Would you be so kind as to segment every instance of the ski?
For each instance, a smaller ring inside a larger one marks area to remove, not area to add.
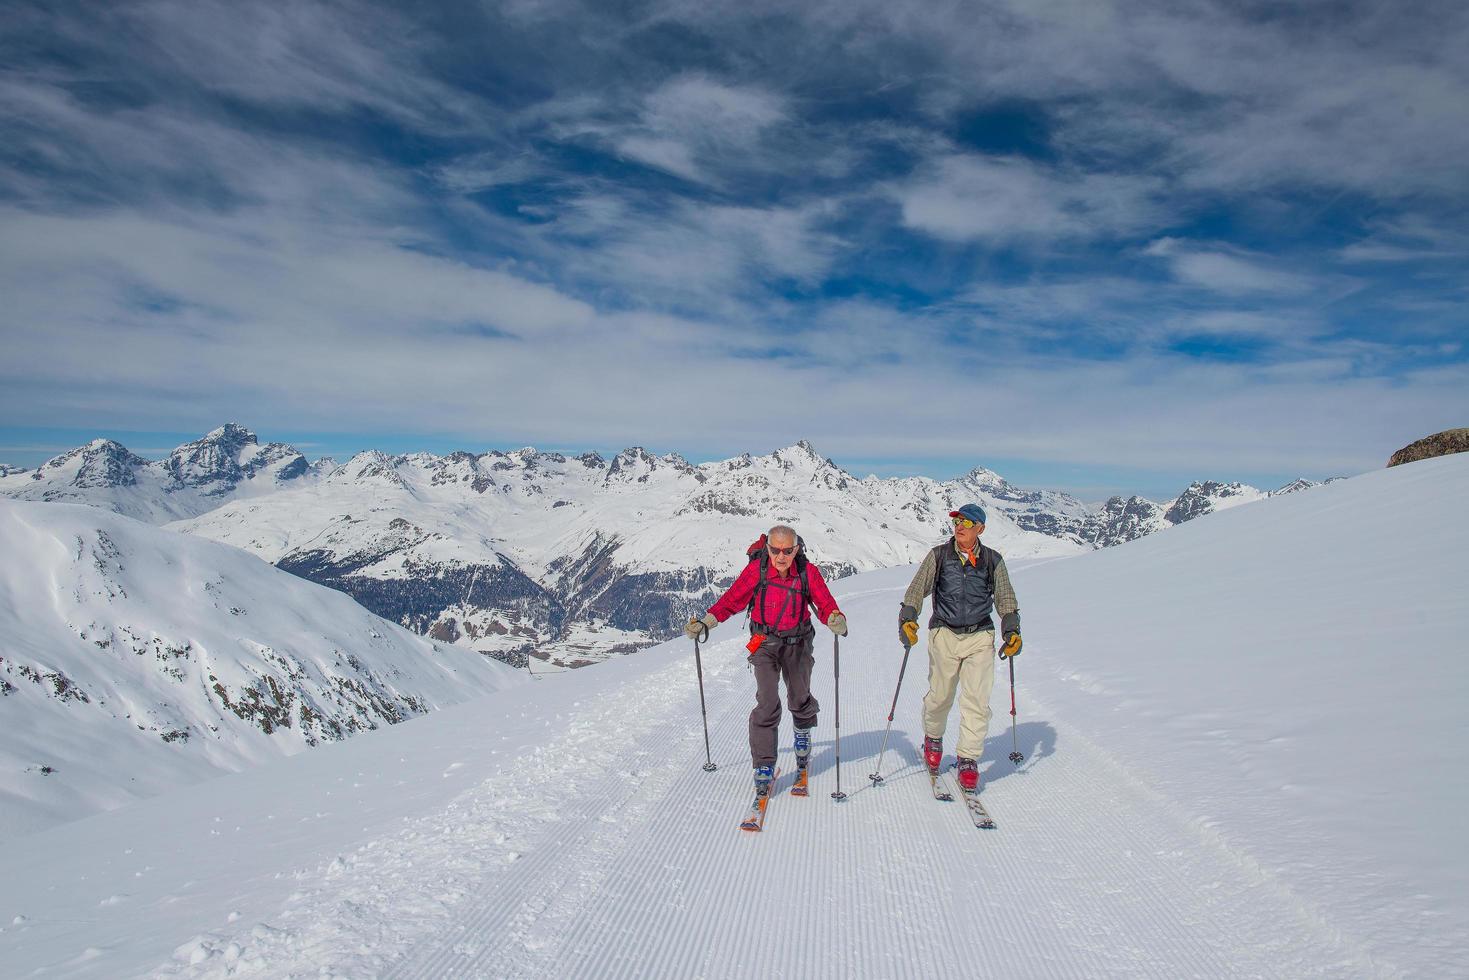
[[[972,793],[965,791],[960,787],[960,794],[964,801],[976,828],[986,830],[998,829],[995,822],[979,799],[978,791]]]
[[[928,770],[932,788],[933,796],[935,800],[945,802],[952,802],[953,798],[952,794],[948,792],[938,773],[932,770]]]
[[[791,796],[805,797],[809,796],[808,770],[804,768],[799,768],[794,783],[790,790]]]
[[[765,796],[757,796],[744,820],[739,824],[742,830],[752,832],[759,832],[763,830],[763,824],[770,798],[774,793],[776,783],[782,773],[778,768],[771,782],[770,788]]]

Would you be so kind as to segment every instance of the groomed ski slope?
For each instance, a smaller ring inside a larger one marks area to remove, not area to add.
[[[1023,766],[1012,767],[1003,671],[983,772],[997,831],[976,831],[959,803],[935,803],[916,758],[925,657],[914,650],[879,787],[869,785],[900,660],[893,615],[911,568],[872,573],[838,584],[854,633],[842,646],[842,784],[850,799],[837,805],[830,634],[819,635],[816,693],[824,705],[810,798],[775,797],[762,835],[738,831],[750,781],[743,729],[752,694],[737,623],[720,627],[703,653],[716,772],[706,774],[693,662],[688,642],[498,694],[400,726],[29,837],[9,854],[0,892],[0,961],[13,976],[751,977],[1444,976],[1457,974],[1469,949],[1469,858],[1460,842],[1469,746],[1464,718],[1467,535],[1458,502],[1469,498],[1469,457],[1429,461],[1235,509],[1114,550],[1014,569],[1027,634],[1019,672]]]

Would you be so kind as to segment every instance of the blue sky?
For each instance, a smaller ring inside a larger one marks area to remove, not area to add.
[[[0,461],[29,465],[94,435],[111,434],[145,456],[232,420],[313,453],[524,446],[611,451],[635,444],[701,461],[808,440],[853,472],[952,474],[984,464],[1025,485],[1166,497],[1198,477],[1270,484],[1366,471],[1418,436],[1469,423],[1469,321],[1469,17],[1461,3],[824,3],[587,3],[265,4],[161,1],[143,4],[8,4],[0,54]]]

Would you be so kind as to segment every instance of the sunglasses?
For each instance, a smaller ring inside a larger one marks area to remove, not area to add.
[[[795,545],[783,548],[776,547],[772,545],[767,545],[768,549],[772,555],[788,556],[794,554],[796,550]]]
[[[977,523],[967,518],[958,517],[960,518],[953,518],[952,521],[953,525],[957,528],[973,528]]]

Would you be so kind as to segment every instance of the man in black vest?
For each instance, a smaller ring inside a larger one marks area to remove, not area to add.
[[[1000,657],[1017,656],[1021,647],[1018,603],[1002,556],[978,543],[987,519],[983,507],[970,503],[951,513],[954,536],[928,553],[905,594],[900,613],[900,638],[906,648],[917,644],[917,618],[925,596],[933,594],[933,612],[928,625],[929,691],[923,703],[924,754],[927,767],[936,774],[943,758],[942,741],[948,717],[958,687],[960,700],[960,734],[957,745],[959,783],[965,793],[979,791],[978,759],[982,754],[991,715],[990,701],[994,678],[995,630],[991,613],[998,609],[1005,642]]]

